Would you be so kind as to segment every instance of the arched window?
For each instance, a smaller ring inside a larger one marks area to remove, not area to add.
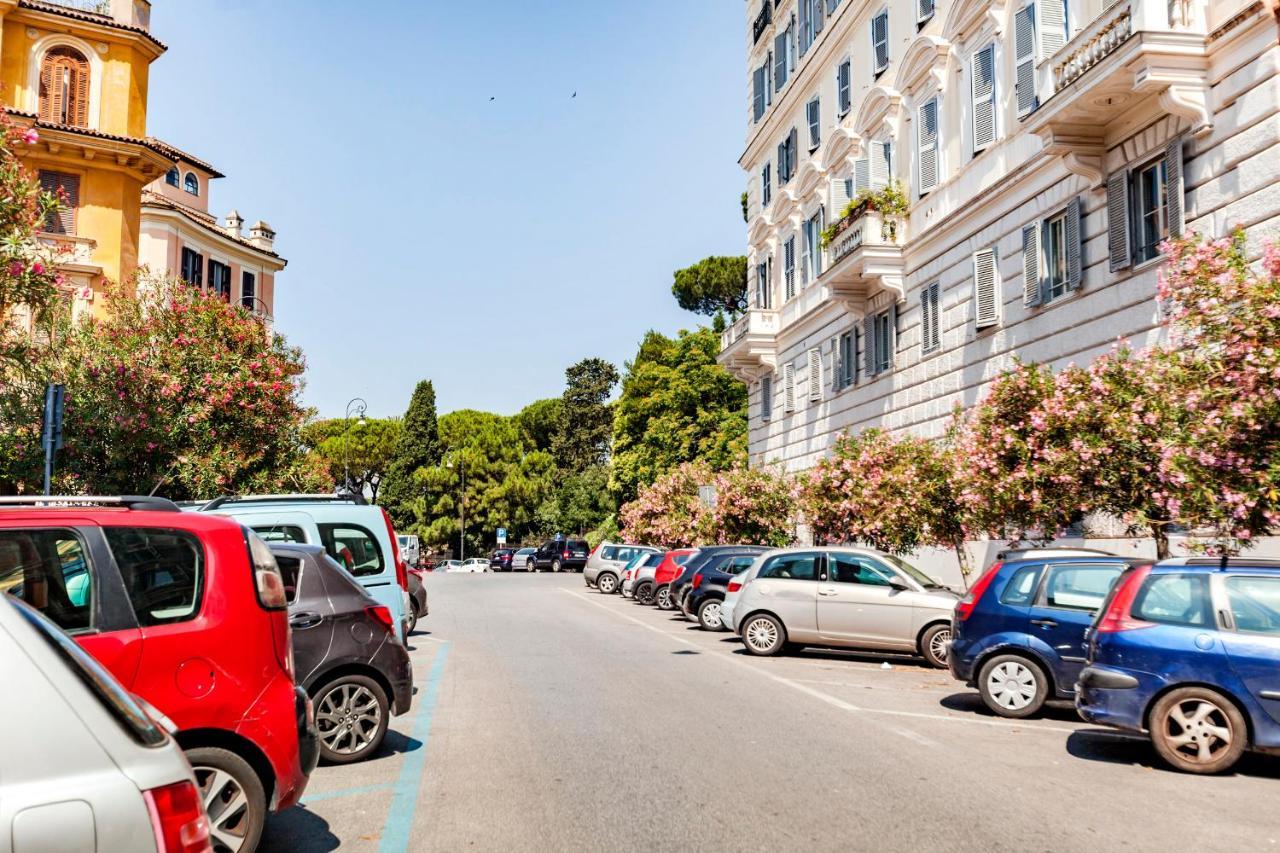
[[[184,182],[184,188],[187,193],[198,196],[200,191],[198,179],[194,174],[190,172],[186,174]]]
[[[80,127],[88,127],[90,69],[88,60],[78,51],[71,47],[61,46],[50,49],[42,58],[39,85],[39,116],[42,121]]]
[[[171,186],[178,187],[180,184],[179,170],[175,167],[169,170],[165,179],[167,184]]]

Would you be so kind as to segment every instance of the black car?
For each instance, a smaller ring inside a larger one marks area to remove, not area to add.
[[[495,572],[508,571],[512,571],[512,562],[515,549],[504,548],[500,548],[493,551],[490,555],[490,569]]]
[[[549,570],[553,572],[568,571],[582,572],[589,556],[590,548],[586,540],[578,539],[552,539],[540,545],[530,558],[534,563],[535,571]]]
[[[284,580],[291,632],[296,683],[312,697],[320,736],[321,758],[340,765],[370,758],[383,742],[390,716],[408,713],[414,687],[408,650],[397,638],[393,615],[373,598],[320,546],[278,543],[270,545]]]
[[[721,553],[697,572],[690,584],[681,606],[681,611],[687,618],[696,619],[704,630],[713,631],[726,630],[720,618],[720,607],[726,595],[728,583],[733,577],[750,568],[758,556],[769,548],[741,548]]]
[[[685,564],[671,585],[671,600],[677,609],[683,611],[684,598],[690,593],[694,576],[704,567],[721,565],[728,556],[749,554],[754,555],[770,549],[763,546],[743,545],[704,546],[698,553]]]

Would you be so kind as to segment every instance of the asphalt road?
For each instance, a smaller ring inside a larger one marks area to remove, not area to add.
[[[987,714],[975,695],[943,673],[908,659],[810,651],[777,659],[750,658],[728,634],[709,634],[667,613],[585,589],[580,575],[429,575],[431,613],[411,639],[419,690],[411,713],[394,720],[381,756],[357,766],[318,768],[301,807],[270,819],[263,848],[273,851],[546,851],[550,850],[1065,851],[1139,850],[1280,851],[1280,758],[1247,757],[1234,776],[1201,779],[1162,769],[1147,742],[1083,724],[1068,707],[1053,708],[1041,719],[1012,723]]]

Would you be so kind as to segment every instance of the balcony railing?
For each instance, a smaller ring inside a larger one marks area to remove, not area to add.
[[[93,252],[96,247],[96,241],[88,238],[73,235],[57,234],[43,232],[38,235],[38,242],[51,250],[53,262],[58,265],[69,265],[90,266],[94,263],[92,259]]]
[[[749,381],[763,370],[772,369],[776,360],[776,337],[780,328],[778,312],[768,309],[752,308],[722,332],[721,349],[718,359],[719,363],[744,381]]]
[[[110,0],[42,0],[45,4],[111,17]]]
[[[821,279],[833,297],[845,301],[855,313],[864,309],[866,301],[880,291],[891,291],[901,298],[904,292],[903,277],[905,266],[901,246],[904,236],[904,224],[863,204],[836,223],[828,247],[830,265]]]
[[[774,335],[778,330],[777,314],[774,310],[751,308],[722,332],[722,350],[728,349],[736,343],[745,339],[750,335]]]
[[[897,223],[883,219],[879,213],[864,205],[852,211],[835,224],[834,235],[828,246],[829,261],[833,266],[867,243],[882,244],[891,244],[896,242]]]
[[[758,42],[764,32],[772,21],[772,7],[771,0],[762,0],[760,11],[755,19],[753,26],[753,44]]]
[[[1054,94],[1068,86],[1113,52],[1133,34],[1132,17],[1129,2],[1118,4],[1104,13],[1078,34],[1053,57],[1052,74]]]

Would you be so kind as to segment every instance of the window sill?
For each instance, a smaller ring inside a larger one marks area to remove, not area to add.
[[[1143,272],[1152,267],[1157,266],[1166,259],[1162,254],[1159,254],[1149,259],[1139,262],[1131,262],[1129,269],[1131,274],[1137,274]],[[1117,271],[1118,273],[1123,271]]]

